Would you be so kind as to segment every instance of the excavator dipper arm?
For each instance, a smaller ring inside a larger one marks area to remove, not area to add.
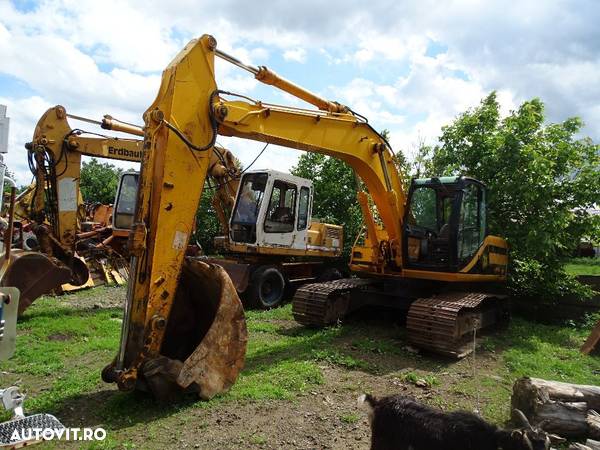
[[[196,211],[207,174],[216,137],[216,123],[211,119],[208,108],[215,90],[213,53],[216,43],[211,37],[206,36],[187,45],[165,70],[157,98],[144,114],[145,127],[144,150],[133,230],[130,239],[130,250],[133,255],[130,281],[119,353],[115,361],[103,371],[103,378],[108,381],[116,381],[121,389],[146,388],[162,399],[177,390],[196,390],[204,399],[230,388],[243,365],[246,347],[247,335],[242,305],[230,279],[222,268],[195,261],[185,261],[185,251],[191,235]]]

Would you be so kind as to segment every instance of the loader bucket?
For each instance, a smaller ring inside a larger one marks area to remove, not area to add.
[[[26,309],[30,305],[40,296],[51,292],[70,280],[71,278],[71,271],[68,267],[56,260],[38,252],[17,250],[13,249],[10,255],[9,260],[3,259],[0,271],[0,286],[15,287],[19,289],[21,293],[18,314],[21,315]]]
[[[177,292],[168,323],[161,351],[161,357],[146,361],[142,368],[142,372],[150,390],[160,399],[167,400],[174,390],[195,391],[203,399],[207,400],[220,393],[228,390],[235,382],[244,364],[247,341],[247,332],[243,307],[235,288],[226,272],[219,266],[192,259],[186,258]]]

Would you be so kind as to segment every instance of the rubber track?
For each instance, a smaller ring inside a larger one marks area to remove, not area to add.
[[[470,353],[469,346],[465,344],[466,334],[460,335],[459,320],[463,314],[476,313],[486,300],[497,297],[488,293],[460,292],[453,293],[418,299],[411,304],[407,317],[408,340],[412,345],[446,355],[460,358]]]
[[[331,281],[307,284],[298,289],[295,294],[292,303],[292,312],[295,319],[300,324],[312,326],[323,326],[335,323],[337,319],[341,319],[347,311],[340,305],[340,300],[349,295],[351,291],[371,283],[370,279],[349,278]],[[341,310],[336,312],[336,308]]]

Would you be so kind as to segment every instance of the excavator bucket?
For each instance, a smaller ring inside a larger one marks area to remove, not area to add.
[[[0,271],[0,286],[8,286],[18,288],[21,293],[18,312],[19,316],[40,296],[51,292],[72,279],[72,272],[68,267],[56,260],[38,252],[17,250],[13,248],[7,261],[4,257]]]
[[[227,391],[235,382],[244,365],[247,342],[247,331],[243,307],[232,281],[225,271],[219,266],[192,259],[186,258],[174,303],[168,323],[160,357],[148,360],[142,365],[142,374],[149,388],[158,399],[168,400],[175,391],[198,392],[200,397],[207,400],[220,393]]]

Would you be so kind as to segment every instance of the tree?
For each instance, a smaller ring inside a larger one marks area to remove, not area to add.
[[[544,105],[539,99],[528,100],[505,118],[501,118],[495,91],[477,107],[462,114],[450,125],[442,128],[441,145],[433,149],[432,172],[439,174],[460,174],[472,176],[484,182],[488,188],[489,232],[506,237],[510,246],[510,287],[515,294],[530,297],[555,299],[569,292],[582,291],[582,287],[563,272],[562,265],[584,235],[598,238],[600,229],[598,220],[586,212],[600,197],[600,147],[587,138],[578,138],[582,125],[580,118],[570,118],[561,123],[545,124]]]
[[[313,217],[325,222],[344,226],[344,254],[349,255],[354,239],[362,229],[362,216],[356,197],[357,193],[356,180],[353,170],[343,161],[320,154],[314,153],[303,153],[300,157],[297,165],[291,171],[294,175],[313,180],[314,195],[313,202]]]
[[[89,162],[83,162],[81,170],[80,188],[83,198],[86,202],[95,202],[107,204],[112,204],[115,197],[120,175],[124,170],[108,163],[100,163],[96,158],[92,158]]]
[[[216,213],[212,205],[212,199],[214,195],[214,188],[206,184],[202,193],[196,215],[196,228],[192,238],[196,243],[200,244],[204,254],[209,255],[214,253],[214,238],[222,233],[221,226]]]

